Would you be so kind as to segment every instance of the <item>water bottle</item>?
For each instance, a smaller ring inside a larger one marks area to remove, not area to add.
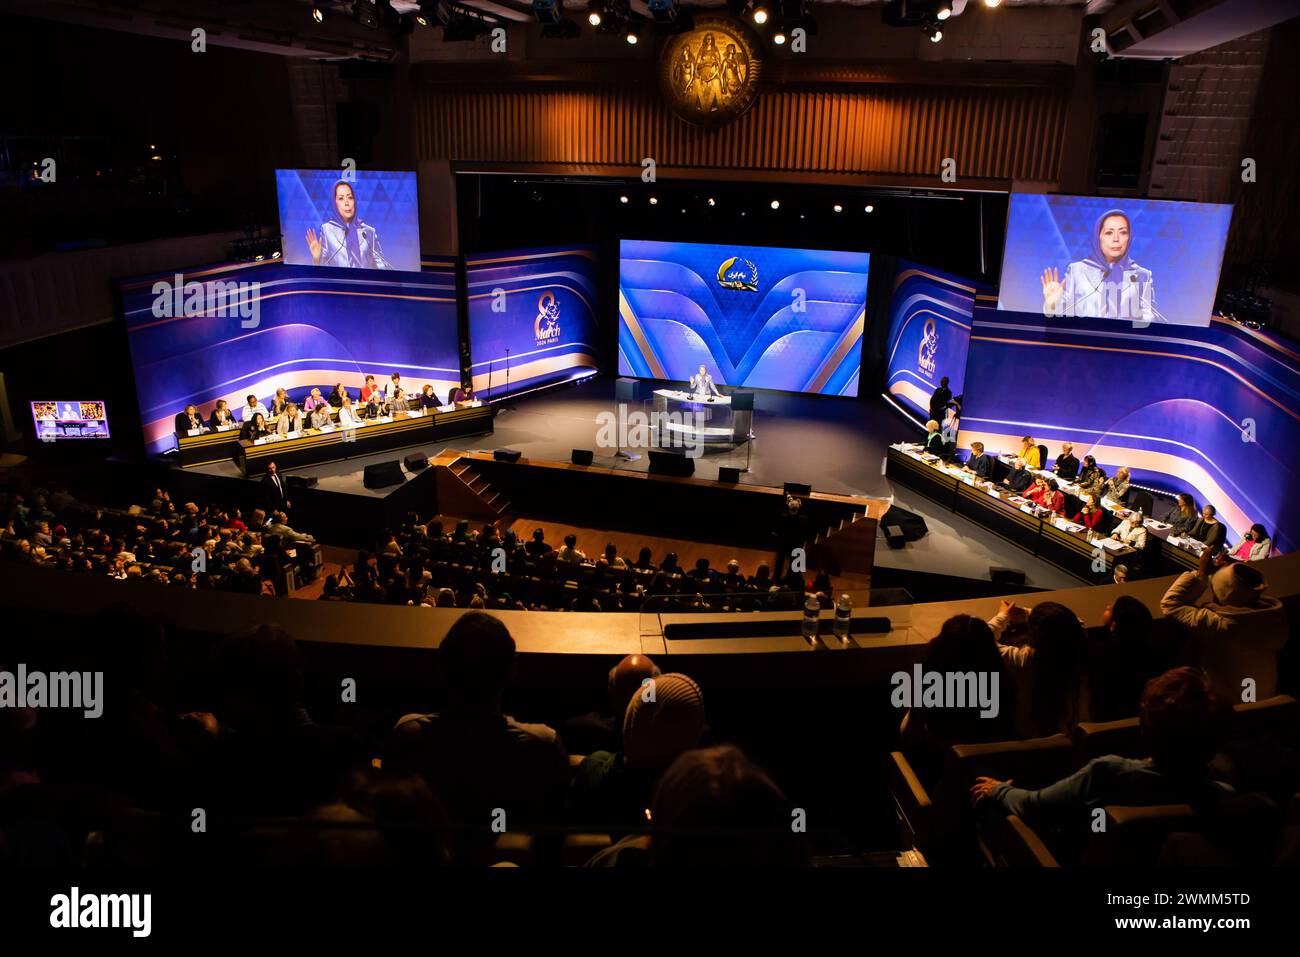
[[[814,593],[808,593],[805,600],[802,624],[802,635],[810,642],[815,643],[817,638],[820,616],[820,603]]]
[[[842,642],[847,642],[849,638],[852,612],[852,603],[849,594],[842,594],[835,606],[834,634]]]

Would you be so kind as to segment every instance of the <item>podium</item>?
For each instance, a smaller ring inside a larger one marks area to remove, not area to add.
[[[753,393],[747,393],[703,397],[684,390],[660,389],[654,392],[652,408],[655,421],[659,423],[659,443],[661,447],[677,447],[685,443],[721,447],[735,447],[748,441],[751,436],[753,408]]]

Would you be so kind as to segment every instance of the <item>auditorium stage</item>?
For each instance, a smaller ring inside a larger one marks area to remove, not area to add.
[[[925,518],[931,534],[898,550],[890,549],[880,535],[875,558],[877,566],[987,580],[989,566],[1006,566],[1025,570],[1028,584],[1042,588],[1076,587],[1081,581],[903,487],[893,487],[883,472],[889,444],[916,435],[915,427],[880,399],[861,401],[757,391],[748,472],[741,475],[741,483],[781,487],[786,481],[810,484],[815,491],[892,500]],[[494,433],[403,449],[293,471],[288,474],[315,477],[321,490],[384,500],[397,488],[367,489],[362,482],[364,466],[422,451],[431,459],[447,449],[467,451],[513,448],[531,459],[568,462],[574,448],[593,451],[593,464],[616,470],[648,471],[649,459],[643,448],[635,462],[616,455],[618,449],[597,447],[598,416],[615,408],[613,380],[590,379],[541,395],[498,402]],[[747,448],[707,452],[696,460],[695,478],[716,479],[719,466],[746,467]],[[242,477],[233,462],[187,470],[230,478]],[[647,400],[654,386],[641,382],[640,393]]]

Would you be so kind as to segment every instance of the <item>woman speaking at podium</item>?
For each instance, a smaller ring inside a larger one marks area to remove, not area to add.
[[[721,394],[707,370],[705,365],[701,364],[696,375],[691,377],[690,386],[693,396],[700,397],[716,396]]]

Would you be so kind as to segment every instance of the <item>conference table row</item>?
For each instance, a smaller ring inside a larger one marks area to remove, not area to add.
[[[1133,578],[1172,574],[1197,568],[1198,554],[1169,540],[1169,526],[1150,520],[1146,521],[1147,547],[1140,551],[1111,538],[1108,534],[1095,534],[1061,514],[1055,516],[1005,487],[976,481],[972,473],[923,452],[919,446],[899,442],[887,451],[887,476],[1077,577],[1091,582],[1112,581],[1115,565],[1124,564]],[[1122,504],[1104,499],[1101,507],[1118,520],[1130,514]]]
[[[267,464],[273,460],[281,471],[358,457],[392,449],[493,432],[493,408],[479,401],[459,407],[425,411],[399,412],[379,418],[363,420],[359,428],[340,428],[334,409],[330,426],[281,435],[276,433],[254,440],[240,439],[240,425],[193,435],[177,435],[178,458],[185,468],[232,460],[247,477],[259,476],[267,472]],[[273,430],[275,419],[267,422]]]

